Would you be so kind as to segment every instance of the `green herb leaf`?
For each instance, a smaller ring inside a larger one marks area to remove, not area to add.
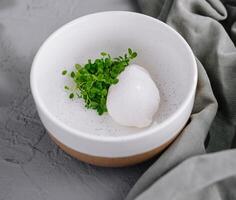
[[[75,76],[75,72],[73,70],[71,73],[71,78],[74,78]]]
[[[106,56],[108,54],[105,52],[101,52],[102,57],[103,56]]]
[[[135,52],[132,53],[132,58],[133,58],[137,57],[137,53]]]
[[[79,64],[75,64],[76,71],[77,70],[78,70],[82,68],[83,67]]]
[[[132,51],[129,47],[128,50],[129,55],[132,55]]]
[[[70,93],[69,97],[70,99],[74,98],[74,93]]]
[[[67,74],[67,70],[63,70],[62,73],[62,75],[66,75]]]

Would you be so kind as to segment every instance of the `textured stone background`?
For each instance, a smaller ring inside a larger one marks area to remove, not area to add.
[[[116,169],[111,169],[95,167],[81,162],[74,159],[62,152],[49,138],[38,117],[29,87],[29,74],[33,58],[41,43],[55,30],[65,23],[80,16],[94,12],[108,10],[137,10],[132,1],[122,0],[50,0],[0,0],[0,200],[75,200],[90,200],[94,199],[99,200],[116,200],[123,199],[137,179],[147,167],[148,163],[128,168]]]

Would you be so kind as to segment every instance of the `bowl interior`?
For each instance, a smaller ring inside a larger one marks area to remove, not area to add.
[[[186,44],[178,34],[158,20],[140,14],[125,12],[104,12],[106,13],[95,14],[80,18],[66,25],[53,34],[44,44],[39,51],[35,59],[31,76],[34,86],[33,90],[41,105],[45,109],[53,116],[57,119],[59,123],[86,134],[101,135],[108,137],[116,137],[134,134],[139,134],[145,130],[153,128],[166,120],[180,108],[192,88],[194,73],[192,56]],[[75,63],[84,64],[89,58],[94,59],[100,56],[100,52],[104,51],[110,53],[112,57],[123,55],[127,50],[127,48],[131,48],[137,52],[138,56],[133,63],[140,65],[147,69],[156,83],[160,93],[161,101],[159,109],[155,116],[152,124],[148,127],[143,129],[126,127],[121,126],[114,122],[108,114],[99,117],[95,111],[84,108],[84,103],[81,99],[71,100],[68,98],[68,94],[64,89],[64,85],[72,85],[70,78],[61,75],[62,69],[72,70]]]

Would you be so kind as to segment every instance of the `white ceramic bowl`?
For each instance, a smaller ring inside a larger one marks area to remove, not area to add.
[[[48,131],[57,142],[64,145],[74,152],[78,152],[84,155],[101,158],[129,158],[149,152],[171,141],[180,131],[186,123],[190,115],[193,105],[197,81],[197,70],[195,58],[187,42],[174,30],[167,25],[156,19],[145,15],[132,12],[115,11],[92,14],[79,18],[65,25],[50,36],[44,43],[39,50],[32,65],[31,76],[31,88],[40,118]],[[159,110],[156,114],[153,122],[149,127],[140,129],[120,126],[113,121],[108,114],[99,117],[95,111],[85,109],[82,99],[74,100],[70,100],[64,88],[64,84],[71,84],[70,79],[60,75],[63,69],[71,70],[75,63],[85,63],[88,58],[93,58],[99,57],[102,51],[109,52],[113,57],[123,55],[129,47],[137,52],[139,57],[133,62],[147,68],[160,91],[161,102]],[[108,161],[108,166],[114,165]],[[134,162],[137,163],[147,158]],[[91,163],[99,164],[96,161]],[[122,165],[133,164],[127,163]]]

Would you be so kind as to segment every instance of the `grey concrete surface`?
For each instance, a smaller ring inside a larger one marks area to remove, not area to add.
[[[60,150],[49,138],[38,117],[30,91],[29,84],[29,74],[33,58],[40,45],[52,32],[65,23],[80,16],[90,13],[107,10],[136,10],[135,6],[132,1],[122,0],[50,0],[0,0],[0,200],[94,200],[116,200],[123,199],[137,179],[150,164],[146,163],[132,167],[127,168],[113,169],[95,167],[81,162],[70,157]]]

